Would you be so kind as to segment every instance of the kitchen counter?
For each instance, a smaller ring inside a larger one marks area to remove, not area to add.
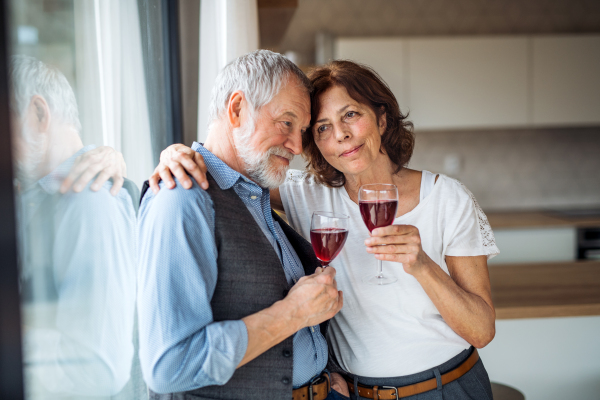
[[[591,210],[582,212],[556,211],[517,211],[495,212],[485,212],[493,229],[531,228],[558,227],[574,227],[578,228],[589,227],[600,227],[600,210]]]
[[[574,262],[498,265],[489,267],[492,295],[496,312],[497,319],[538,318],[600,315],[600,261],[575,261]]]

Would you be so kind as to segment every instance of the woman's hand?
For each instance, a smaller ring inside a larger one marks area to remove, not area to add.
[[[66,193],[71,187],[74,192],[81,192],[92,179],[97,175],[96,179],[90,188],[93,191],[98,191],[107,180],[113,178],[113,184],[110,192],[113,196],[117,194],[123,185],[126,174],[126,165],[122,154],[111,147],[105,146],[101,146],[87,152],[76,158],[75,162],[68,175],[61,184],[60,193]]]
[[[331,373],[331,388],[337,392],[347,397],[350,397],[350,395],[347,382],[346,381],[340,374],[336,373]]]
[[[159,192],[160,188],[158,183],[162,179],[169,189],[173,189],[176,185],[172,175],[173,173],[185,189],[190,189],[192,186],[192,182],[188,174],[189,173],[204,190],[208,189],[208,182],[206,176],[207,169],[202,156],[197,152],[182,144],[173,144],[161,152],[159,165],[155,169],[149,180],[150,187],[155,194]]]
[[[398,262],[403,264],[403,267],[406,272],[414,276],[421,272],[433,262],[429,256],[423,250],[421,244],[421,240],[418,228],[410,225],[390,225],[390,226],[374,229],[371,234],[371,238],[365,240],[365,244],[369,253],[374,254],[378,260]]]

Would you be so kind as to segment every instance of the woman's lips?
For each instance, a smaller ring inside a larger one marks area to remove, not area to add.
[[[341,154],[340,157],[344,157],[351,156],[357,153],[358,151],[363,145],[360,145],[356,147]]]

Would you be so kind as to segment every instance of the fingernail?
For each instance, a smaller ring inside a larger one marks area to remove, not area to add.
[[[95,191],[99,190],[99,185],[95,184],[91,186],[91,188],[94,192]],[[111,189],[111,193],[113,192]]]
[[[202,188],[206,190],[208,187],[208,183],[206,182],[202,182],[201,187],[202,185]]]
[[[77,192],[82,190],[82,187],[79,185],[78,185],[74,187],[74,191],[75,191]]]

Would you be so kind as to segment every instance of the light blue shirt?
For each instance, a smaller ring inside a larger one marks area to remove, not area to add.
[[[140,271],[138,293],[138,306],[140,326],[140,355],[144,377],[150,388],[159,393],[181,392],[211,385],[223,385],[230,379],[247,350],[248,334],[243,320],[214,322],[210,304],[215,288],[218,274],[215,238],[215,216],[211,197],[194,182],[192,189],[186,190],[179,184],[172,190],[163,189],[156,196],[149,190],[143,198],[139,215]],[[222,190],[233,188],[255,219],[279,256],[289,285],[293,285],[304,273],[301,263],[278,223],[271,216],[269,191],[259,186],[232,169],[198,143],[191,148],[203,155],[208,171]],[[295,388],[304,385],[324,369],[327,361],[327,344],[318,326],[303,328],[293,336],[293,384]]]

